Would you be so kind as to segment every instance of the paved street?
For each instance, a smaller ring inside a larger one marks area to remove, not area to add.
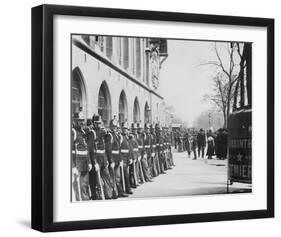
[[[174,159],[176,166],[172,170],[168,170],[167,173],[154,178],[152,182],[143,184],[136,189],[133,189],[134,194],[129,196],[129,198],[159,197],[193,195],[204,194],[227,193],[226,183],[227,171],[226,161],[200,159],[196,160],[192,160],[192,158],[188,158],[186,152],[179,153],[174,151]],[[230,192],[234,193],[239,192],[250,192],[251,186],[247,184],[241,184],[235,183],[230,188]]]

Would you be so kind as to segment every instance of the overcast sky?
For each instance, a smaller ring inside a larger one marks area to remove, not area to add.
[[[203,96],[208,93],[212,92],[213,88],[212,76],[213,77],[215,68],[211,65],[198,67],[199,64],[204,62],[211,61],[216,59],[214,48],[214,42],[213,42],[178,40],[168,40],[168,57],[162,66],[160,74],[160,87],[161,93],[164,97],[167,104],[169,105],[173,105],[175,109],[175,114],[192,125],[198,115],[205,110],[213,106],[203,100]],[[220,43],[216,45],[219,46]]]

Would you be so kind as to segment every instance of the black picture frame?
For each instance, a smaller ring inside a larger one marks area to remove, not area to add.
[[[214,221],[246,219],[274,217],[274,19],[211,15],[134,10],[85,7],[54,5],[43,5],[32,8],[32,214],[32,228],[43,232],[73,230],[141,226]],[[53,110],[54,103],[53,96],[53,20],[54,15],[63,15],[97,17],[131,19],[202,23],[235,26],[267,27],[267,208],[262,210],[194,214],[165,216],[91,220],[83,221],[57,222],[53,222]]]

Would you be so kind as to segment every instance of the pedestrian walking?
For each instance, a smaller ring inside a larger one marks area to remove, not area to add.
[[[213,154],[214,156],[214,152],[215,144],[214,139],[211,135],[209,138],[208,136],[207,143],[208,144],[207,151],[207,155],[208,159],[212,159]]]
[[[199,158],[201,153],[201,158],[204,158],[204,153],[206,145],[206,136],[204,130],[203,131],[202,127],[198,133],[197,137],[198,149],[198,156]]]
[[[193,160],[196,160],[197,158],[197,150],[196,152],[197,148],[197,136],[195,133],[192,137],[191,144],[191,148],[194,156]]]
[[[218,129],[218,130],[216,134],[215,141],[216,151],[216,155],[217,159],[222,159],[223,153],[223,143],[222,128]]]
[[[190,158],[191,150],[190,144],[190,140],[188,132],[186,132],[184,138],[185,147],[189,158]]]
[[[222,159],[226,159],[227,157],[228,140],[228,134],[226,129],[224,128],[222,129],[221,138],[221,144],[222,148],[221,153],[221,157]]]

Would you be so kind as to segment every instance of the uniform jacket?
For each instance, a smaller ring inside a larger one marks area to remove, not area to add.
[[[140,155],[143,155],[144,149],[144,140],[146,137],[144,133],[138,133],[136,136],[137,141],[138,143],[138,147]]]
[[[95,129],[96,134],[96,138],[95,142],[96,146],[96,149],[94,154],[95,160],[100,166],[101,167],[105,167],[107,164],[107,158],[105,152],[105,132],[103,130],[99,129]]]
[[[113,132],[111,133],[112,135],[112,160],[115,162],[119,162],[121,161],[120,150],[120,144],[122,136],[121,136],[117,133]]]
[[[148,132],[144,133],[145,135],[144,144],[146,152],[151,152],[151,144],[152,140],[151,142],[151,137],[150,133],[146,133]]]
[[[198,146],[206,146],[206,142],[205,133],[200,131],[197,136],[197,140]]]
[[[164,149],[163,145],[164,147],[164,137],[160,131],[156,132],[156,143],[158,152],[162,151]]]
[[[75,165],[79,172],[88,172],[88,165],[91,164],[87,146],[85,139],[85,134],[83,130],[81,129],[76,129],[76,135],[77,137],[75,143]]]
[[[87,145],[88,149],[92,151],[96,150],[95,149],[95,146],[96,134],[94,130],[90,127],[86,127],[84,130],[85,134],[85,138]]]
[[[136,137],[136,135],[132,133],[132,134],[129,135],[129,144],[130,156],[135,160],[137,159],[138,155],[138,143]]]
[[[120,148],[121,160],[122,158],[123,162],[128,163],[130,158],[130,151],[131,153],[129,145],[129,139],[128,135],[122,134],[122,140]]]
[[[156,137],[155,133],[151,133],[150,135],[151,139],[151,151],[154,152],[155,152],[156,148],[156,143],[157,145],[156,141]]]
[[[111,133],[112,132],[107,132],[104,137],[105,145],[105,152],[109,163],[110,161],[110,163],[113,162],[112,151],[112,147],[113,137]]]

